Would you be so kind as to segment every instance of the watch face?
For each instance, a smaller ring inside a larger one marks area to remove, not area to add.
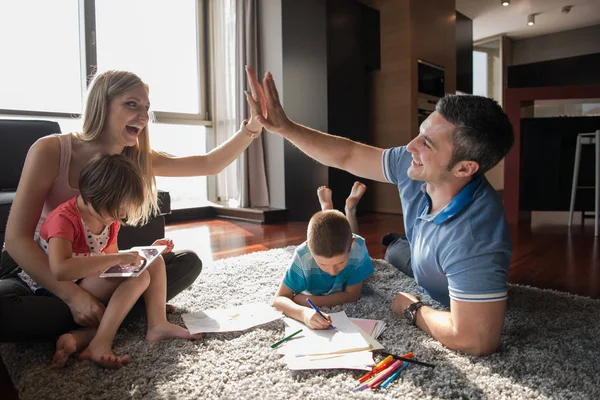
[[[404,310],[403,314],[407,321],[407,323],[412,324],[414,323],[413,319],[414,319],[413,313],[410,309],[410,307],[408,307]]]

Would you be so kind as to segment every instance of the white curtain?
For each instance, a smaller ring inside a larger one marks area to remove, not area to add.
[[[213,31],[213,123],[214,143],[215,147],[225,142],[238,131],[239,123],[238,98],[244,94],[237,79],[238,73],[236,62],[236,0],[211,0],[210,8]],[[229,205],[235,206],[240,197],[238,170],[239,159],[237,159],[216,176],[216,194],[217,198]]]
[[[214,76],[213,96],[214,112],[213,120],[216,146],[220,145],[237,132],[242,121],[250,115],[243,91],[248,89],[244,69],[244,65],[250,65],[259,70],[257,19],[257,0],[211,0],[211,7],[214,41],[214,62],[213,66]],[[262,134],[249,147],[238,159],[217,176],[216,185],[216,196],[229,206],[250,207],[265,207],[269,205],[269,200],[265,169]]]

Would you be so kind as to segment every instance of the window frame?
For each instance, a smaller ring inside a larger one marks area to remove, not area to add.
[[[153,111],[153,123],[158,124],[163,123],[181,125],[195,125],[212,126],[210,107],[210,94],[211,86],[208,79],[209,69],[209,29],[207,5],[205,0],[195,0],[196,8],[196,32],[198,76],[199,82],[197,93],[199,101],[199,108],[198,113],[186,113],[166,112],[158,110]],[[96,0],[78,0],[79,16],[80,68],[82,72],[81,89],[82,103],[84,103],[87,88],[91,78],[95,74],[97,63],[95,6]],[[10,109],[0,109],[0,115],[61,118],[80,118],[82,114],[30,110]]]

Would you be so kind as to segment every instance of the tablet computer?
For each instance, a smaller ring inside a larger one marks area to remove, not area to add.
[[[141,265],[137,266],[123,265],[118,264],[111,267],[101,274],[100,277],[104,278],[113,277],[138,277],[166,248],[166,246],[137,246],[127,250],[122,250],[119,252],[128,252],[137,251],[144,259]]]

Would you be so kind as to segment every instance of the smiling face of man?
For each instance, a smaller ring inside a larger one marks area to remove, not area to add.
[[[453,124],[447,121],[437,112],[433,112],[422,124],[420,128],[420,134],[407,145],[407,150],[413,155],[413,160],[407,172],[408,176],[412,179],[429,183],[442,183],[448,181],[452,176],[452,171],[447,170],[451,159],[453,147],[452,140],[452,136],[456,128]]]

